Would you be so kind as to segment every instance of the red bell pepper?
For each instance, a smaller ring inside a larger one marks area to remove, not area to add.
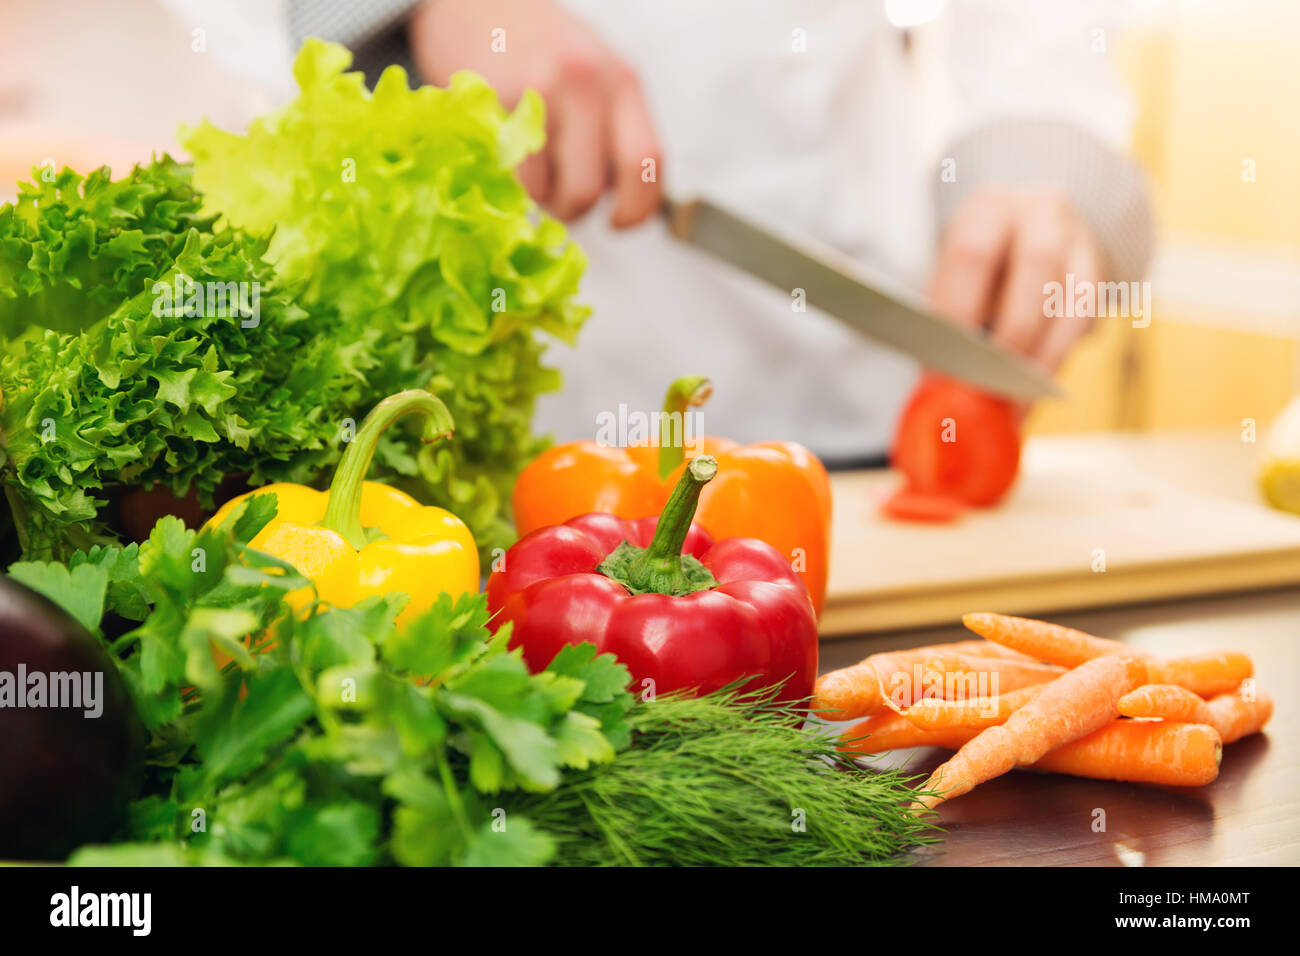
[[[692,458],[659,517],[626,520],[607,513],[590,513],[528,534],[505,553],[503,566],[492,574],[486,587],[493,631],[512,621],[511,647],[522,647],[525,661],[534,672],[544,669],[565,645],[588,642],[614,655],[632,671],[632,690],[653,694],[689,689],[704,694],[746,677],[751,688],[782,684],[781,701],[808,699],[817,671],[817,621],[806,587],[785,556],[771,546],[754,538],[730,538],[717,541],[692,521],[701,490],[717,472],[717,461],[708,455]]]

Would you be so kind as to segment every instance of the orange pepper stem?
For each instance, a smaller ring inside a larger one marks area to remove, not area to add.
[[[715,477],[719,465],[713,456],[699,456],[690,461],[660,515],[652,541],[636,559],[629,570],[628,580],[632,587],[639,590],[670,594],[679,593],[689,587],[682,560],[682,549],[695,514],[700,494],[706,484]]]
[[[665,480],[683,460],[686,435],[686,416],[691,408],[701,406],[711,396],[712,386],[708,378],[700,376],[680,378],[672,383],[667,392],[660,421],[658,469],[660,478]]]
[[[361,491],[381,434],[396,421],[405,415],[418,413],[426,416],[421,440],[430,443],[452,436],[455,422],[443,401],[426,391],[414,389],[400,392],[383,399],[368,414],[342,456],[329,488],[326,512],[320,523],[322,527],[336,531],[358,550],[366,544],[366,538],[360,517]]]

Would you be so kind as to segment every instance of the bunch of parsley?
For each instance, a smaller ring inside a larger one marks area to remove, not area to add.
[[[145,784],[114,844],[80,850],[72,861],[104,865],[291,862],[320,865],[537,865],[552,860],[557,846],[551,836],[504,802],[510,791],[541,793],[560,787],[563,773],[610,761],[629,742],[627,671],[609,655],[597,656],[590,645],[568,649],[544,672],[531,675],[517,652],[507,652],[508,627],[490,636],[484,597],[443,595],[434,608],[399,631],[392,625],[406,598],[391,597],[296,618],[282,596],[309,583],[289,566],[246,545],[274,513],[274,494],[254,499],[234,522],[197,533],[166,517],[140,547],[94,547],[66,563],[21,562],[9,574],[57,601],[107,642],[132,690],[135,705],[150,734]],[[213,646],[232,659],[219,668]]]
[[[71,861],[89,866],[296,863],[315,865],[854,865],[899,863],[907,850],[936,838],[933,826],[905,808],[915,794],[900,772],[862,773],[836,752],[833,740],[804,725],[801,708],[774,703],[775,688],[753,692],[734,687],[700,698],[676,695],[633,701],[627,669],[589,644],[565,648],[542,673],[530,674],[519,653],[507,651],[509,626],[489,634],[484,596],[442,597],[432,609],[400,631],[393,626],[406,598],[371,599],[347,610],[314,607],[308,617],[294,615],[283,595],[310,584],[280,560],[249,548],[247,543],[275,512],[274,494],[253,498],[231,522],[195,533],[173,518],[162,518],[144,544],[79,551],[69,562],[19,562],[8,573],[62,606],[105,641],[125,678],[150,737],[143,788],[112,844],[81,848]],[[230,660],[220,667],[213,648]]]

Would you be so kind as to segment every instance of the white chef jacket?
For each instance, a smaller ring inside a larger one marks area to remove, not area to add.
[[[938,20],[913,32],[910,54],[880,1],[864,0],[655,0],[650,2],[564,1],[638,71],[665,155],[661,182],[672,196],[706,196],[786,230],[817,237],[919,294],[928,281],[936,244],[935,194],[944,147],[977,125],[1006,115],[1072,119],[1122,149],[1133,112],[1109,73],[1112,38],[1096,3],[949,2]],[[579,296],[595,310],[575,349],[555,348],[547,358],[564,371],[565,390],[540,400],[538,426],[564,440],[593,436],[599,415],[626,403],[631,409],[655,410],[670,379],[705,373],[716,388],[702,415],[704,430],[742,440],[797,439],[828,459],[850,460],[884,450],[917,368],[910,358],[885,350],[815,309],[795,311],[791,296],[671,238],[660,220],[623,232],[608,227],[608,207],[602,204],[570,232],[590,258]]]

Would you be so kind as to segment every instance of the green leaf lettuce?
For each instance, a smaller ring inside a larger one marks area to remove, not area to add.
[[[558,222],[540,214],[512,171],[515,165],[544,142],[544,108],[532,92],[508,113],[485,81],[467,72],[455,75],[446,89],[429,86],[411,89],[404,71],[390,66],[369,93],[359,73],[345,73],[352,56],[341,47],[309,39],[295,63],[298,99],[257,121],[241,136],[204,123],[181,134],[193,157],[195,183],[204,196],[204,211],[253,234],[273,233],[266,255],[283,279],[301,286],[304,306],[331,308],[368,357],[368,381],[379,396],[408,386],[412,363],[424,370],[422,385],[446,401],[458,425],[455,441],[416,450],[410,441],[385,441],[377,456],[376,477],[403,482],[414,494],[455,511],[471,526],[485,552],[512,540],[506,512],[511,487],[520,468],[544,446],[530,431],[535,398],[559,385],[557,374],[541,365],[544,335],[572,343],[588,312],[571,302],[586,260]]]

